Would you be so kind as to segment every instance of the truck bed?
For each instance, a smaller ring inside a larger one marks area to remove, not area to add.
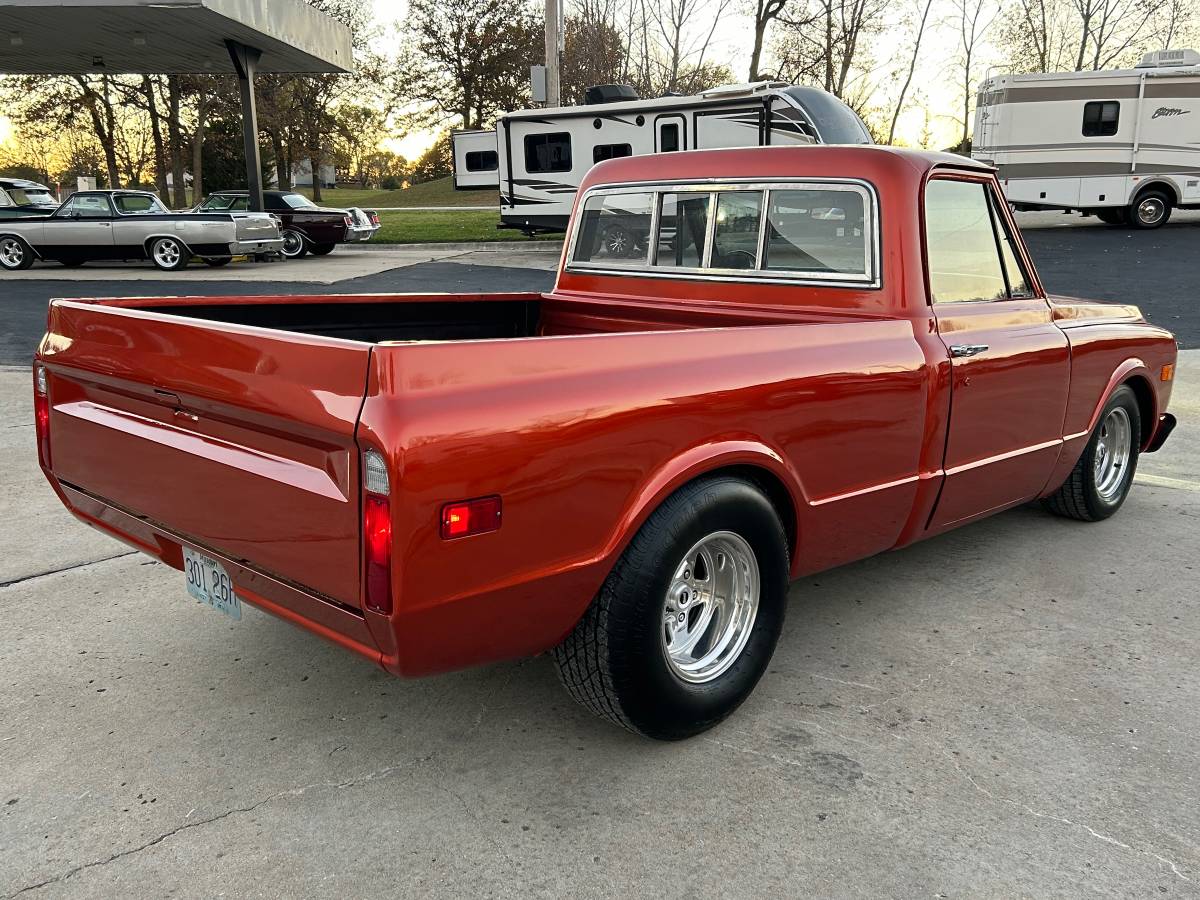
[[[720,304],[687,305],[639,302],[617,297],[577,298],[535,293],[500,293],[492,294],[426,294],[211,298],[143,298],[109,301],[104,304],[187,318],[369,343],[428,341],[463,341],[579,334],[722,327],[809,321],[832,321],[836,316],[799,309],[784,313],[723,308]]]

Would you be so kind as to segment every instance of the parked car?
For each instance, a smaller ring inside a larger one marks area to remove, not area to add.
[[[34,216],[46,216],[59,206],[59,202],[49,188],[39,183],[22,179],[0,178],[0,220]]]
[[[282,222],[283,256],[292,259],[302,258],[310,252],[316,255],[327,255],[340,243],[366,242],[380,229],[379,215],[372,210],[328,208],[319,206],[306,196],[294,191],[270,190],[264,192],[264,206],[267,211],[279,217]],[[229,211],[244,211],[248,209],[248,194],[244,191],[220,191],[212,194],[197,208],[196,212]]]
[[[601,717],[655,738],[678,739],[707,729],[740,705],[767,669],[785,614],[789,580],[893,549],[1038,498],[1054,514],[1091,522],[1114,515],[1128,496],[1140,454],[1159,450],[1175,423],[1168,411],[1176,342],[1131,305],[1047,296],[990,168],[958,156],[863,147],[777,147],[633,157],[600,163],[584,178],[555,288],[547,293],[53,300],[34,371],[39,462],[59,497],[80,519],[183,571],[188,593],[236,617],[245,601],[304,627],[401,675],[419,675],[552,650],[567,691]],[[610,209],[625,217],[641,208],[648,242],[641,255],[609,254],[603,236]],[[757,207],[757,241],[741,229]],[[700,246],[664,249],[663,234]]]
[[[10,270],[27,269],[37,258],[56,261],[71,267],[92,260],[150,260],[161,270],[183,269],[194,256],[213,266],[225,265],[236,255],[278,252],[283,245],[277,222],[268,213],[237,216],[226,213],[199,215],[170,212],[153,193],[127,190],[83,191],[74,194],[49,216],[0,223],[0,267]]]

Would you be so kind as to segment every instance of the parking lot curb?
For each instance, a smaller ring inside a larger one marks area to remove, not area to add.
[[[473,242],[384,243],[359,244],[358,248],[373,250],[444,250],[518,252],[522,251],[537,252],[561,252],[562,241],[497,241],[491,242],[479,241]]]

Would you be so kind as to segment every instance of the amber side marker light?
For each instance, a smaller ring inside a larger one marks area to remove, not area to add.
[[[441,517],[441,537],[446,540],[454,539],[498,530],[501,523],[501,499],[498,495],[470,500],[451,503],[443,507]]]
[[[1173,379],[1174,364],[1166,364],[1161,367],[1160,381],[1169,382]]]

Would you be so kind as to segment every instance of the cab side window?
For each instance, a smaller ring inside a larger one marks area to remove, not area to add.
[[[1018,261],[1011,238],[994,208],[988,185],[976,182],[935,179],[928,183],[925,194],[925,218],[927,245],[927,261],[931,294],[935,303],[999,300],[1030,295],[1028,281]]]
[[[112,213],[107,200],[103,196],[91,195],[74,195],[59,209],[59,216],[69,215],[87,218],[94,218],[111,217]]]

